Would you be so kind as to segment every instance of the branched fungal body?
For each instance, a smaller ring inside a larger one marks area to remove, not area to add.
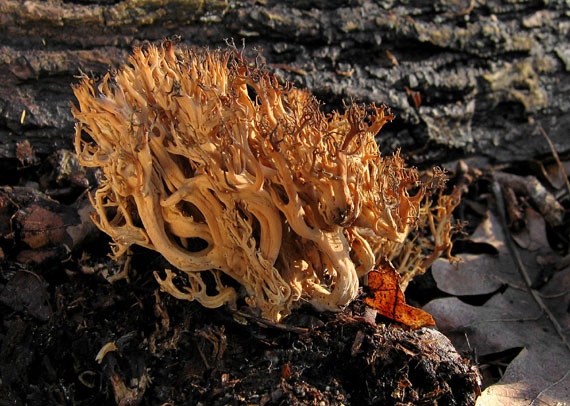
[[[83,165],[102,169],[103,180],[92,198],[95,223],[114,240],[113,253],[118,258],[135,244],[160,252],[176,269],[154,274],[162,289],[180,299],[195,300],[210,308],[233,302],[242,294],[249,305],[259,308],[265,318],[278,321],[304,300],[319,309],[338,311],[355,298],[360,280],[381,260],[393,261],[403,277],[403,285],[415,274],[425,269],[443,250],[449,249],[450,215],[458,200],[457,195],[442,196],[433,208],[428,198],[436,186],[420,184],[416,169],[406,168],[399,154],[382,158],[374,138],[384,124],[394,118],[385,107],[375,107],[349,106],[345,113],[323,114],[313,96],[290,85],[280,85],[275,77],[248,62],[237,50],[186,49],[166,41],[161,45],[135,49],[129,64],[97,82],[85,77],[74,89],[79,104],[71,109],[78,122],[75,137],[76,151]],[[429,228],[432,238],[422,237],[417,228]],[[221,275],[225,274],[242,286],[242,292],[236,286]]]

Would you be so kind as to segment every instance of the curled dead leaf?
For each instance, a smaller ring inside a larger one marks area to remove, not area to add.
[[[382,264],[368,274],[368,284],[372,297],[365,298],[365,303],[369,306],[375,309],[384,316],[415,329],[427,326],[434,326],[435,322],[429,313],[422,310],[406,304],[404,295],[399,284],[400,276],[390,264]]]

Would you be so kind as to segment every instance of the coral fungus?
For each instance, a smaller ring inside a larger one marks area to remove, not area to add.
[[[234,49],[221,50],[189,49],[166,42],[135,49],[129,64],[97,81],[87,78],[73,88],[80,106],[71,108],[77,121],[75,143],[81,164],[102,169],[102,181],[92,200],[96,225],[112,237],[114,256],[121,257],[133,243],[160,252],[176,269],[154,274],[162,289],[180,299],[196,300],[208,307],[217,307],[243,296],[249,305],[259,308],[266,319],[279,320],[305,300],[319,309],[339,311],[355,298],[360,280],[380,261],[392,261],[403,276],[403,283],[426,268],[443,250],[449,249],[450,217],[458,196],[443,196],[433,208],[429,199],[442,182],[419,183],[417,170],[406,167],[398,154],[382,158],[374,138],[384,124],[394,118],[385,107],[350,105],[345,113],[323,114],[313,96],[288,84],[284,85]],[[432,233],[432,238],[419,233],[422,226]]]

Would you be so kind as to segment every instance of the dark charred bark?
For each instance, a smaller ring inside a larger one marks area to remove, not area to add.
[[[551,151],[540,133],[540,126],[545,130],[560,153],[569,152],[570,102],[565,95],[570,86],[570,46],[567,38],[570,20],[566,3],[562,0],[549,2],[526,0],[511,2],[438,1],[400,2],[293,0],[278,2],[254,1],[183,1],[179,0],[75,1],[4,0],[1,4],[0,71],[0,157],[15,158],[17,144],[28,139],[37,154],[49,154],[59,148],[70,148],[73,120],[68,107],[73,98],[70,87],[79,71],[97,75],[124,61],[134,45],[178,35],[188,44],[224,47],[226,39],[232,38],[239,47],[243,38],[248,50],[260,49],[268,68],[282,77],[310,90],[326,103],[324,109],[342,108],[344,100],[385,103],[397,113],[397,120],[383,130],[379,141],[385,154],[400,147],[417,163],[431,163],[469,154],[484,155],[499,161],[524,160],[548,155]]]

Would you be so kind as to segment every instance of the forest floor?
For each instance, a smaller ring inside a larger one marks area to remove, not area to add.
[[[564,400],[568,388],[570,272],[568,254],[570,229],[569,200],[561,164],[536,161],[502,168],[492,167],[482,158],[450,165],[451,182],[463,190],[463,201],[454,214],[464,225],[464,234],[458,236],[454,251],[464,259],[459,271],[441,261],[411,284],[406,293],[408,303],[429,311],[460,352],[456,353],[447,338],[434,329],[411,330],[380,316],[369,319],[361,296],[342,314],[319,314],[303,306],[281,324],[270,324],[240,309],[205,309],[196,303],[182,302],[160,292],[151,272],[169,267],[159,255],[141,249],[132,251],[128,279],[113,280],[123,267],[109,258],[109,240],[93,227],[85,214],[90,206],[84,188],[94,182],[93,175],[78,167],[71,153],[64,151],[40,159],[22,145],[18,160],[0,161],[4,185],[0,189],[0,405],[168,405],[172,404],[213,405],[345,405],[378,404],[471,405],[479,393],[501,380],[519,402]],[[523,337],[539,330],[550,347],[561,350],[538,367],[540,353],[551,351]],[[529,359],[544,379],[508,369],[526,354],[537,355]],[[487,309],[504,322],[514,319],[516,330],[495,321],[493,328]],[[491,404],[501,404],[489,389],[482,396]],[[523,274],[517,262],[515,251],[523,254]],[[543,299],[543,309],[532,297],[534,291]],[[524,271],[529,275],[530,286],[525,285]],[[535,380],[537,387],[525,383]]]

